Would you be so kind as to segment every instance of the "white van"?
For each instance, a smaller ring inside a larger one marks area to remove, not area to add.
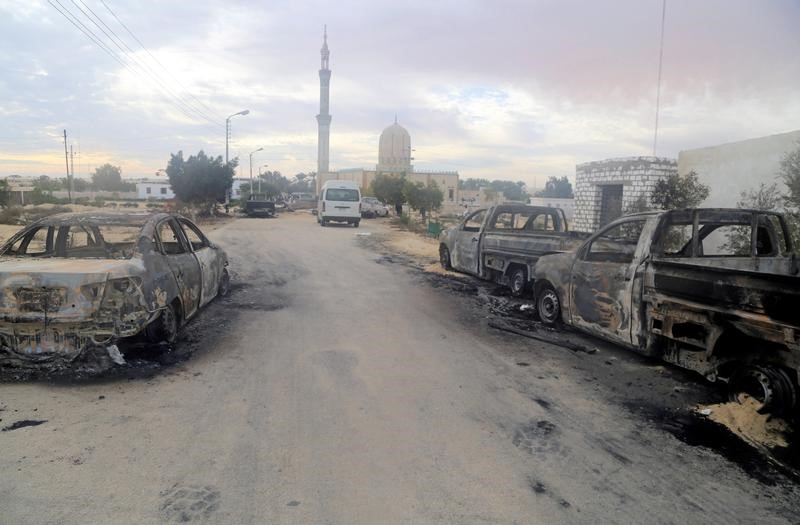
[[[358,228],[361,217],[361,194],[357,183],[353,181],[339,180],[329,180],[323,185],[318,202],[317,220],[322,226],[326,226],[328,222],[345,222]]]

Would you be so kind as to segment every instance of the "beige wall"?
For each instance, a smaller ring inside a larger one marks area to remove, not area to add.
[[[695,170],[701,182],[710,186],[711,193],[704,205],[718,207],[734,207],[740,198],[741,192],[757,188],[761,182],[769,184],[777,182],[781,191],[785,190],[778,174],[779,165],[782,158],[787,152],[800,146],[800,130],[710,147],[681,151],[678,158],[678,172],[683,175]]]

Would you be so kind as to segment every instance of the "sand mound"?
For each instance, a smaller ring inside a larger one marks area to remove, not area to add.
[[[771,415],[757,413],[762,404],[757,400],[749,396],[742,395],[739,402],[734,401],[725,403],[697,406],[697,412],[708,417],[712,420],[725,426],[746,441],[758,446],[775,447],[787,447],[786,434],[789,430],[789,426],[784,420]]]

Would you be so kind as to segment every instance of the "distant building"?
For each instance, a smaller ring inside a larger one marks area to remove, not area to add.
[[[406,129],[401,126],[396,122],[384,129],[379,138],[378,161],[374,169],[354,168],[319,174],[316,181],[318,193],[326,180],[349,180],[357,182],[362,190],[367,190],[377,175],[384,174],[404,177],[413,182],[419,182],[426,185],[434,182],[443,194],[442,213],[448,213],[457,212],[460,206],[458,198],[458,173],[454,171],[417,171],[412,164],[410,135]]]
[[[696,172],[700,181],[711,188],[710,196],[703,205],[717,207],[733,207],[740,200],[742,192],[757,189],[761,183],[770,184],[777,182],[781,191],[785,188],[778,172],[782,158],[790,151],[800,147],[800,130],[709,147],[680,151],[678,158],[678,173],[685,175],[692,171]]]
[[[175,196],[168,181],[162,180],[142,180],[136,182],[137,194],[137,198],[142,200],[157,199],[162,200],[173,199]]]

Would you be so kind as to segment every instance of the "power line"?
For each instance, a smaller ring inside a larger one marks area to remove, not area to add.
[[[58,0],[48,0],[49,4],[96,45],[122,66],[138,76],[140,74],[124,60],[125,54],[121,58],[105,43],[101,37],[96,34]],[[171,104],[182,113],[191,119],[197,118],[198,113],[179,99],[177,99]],[[203,115],[199,114],[203,119],[208,121],[215,125],[223,127],[221,123],[214,121]],[[53,3],[54,1],[59,5],[57,6]],[[164,92],[162,87],[162,93]]]
[[[107,25],[103,19],[82,0],[78,0],[103,26],[98,25],[74,0],[70,1],[99,29],[103,32],[114,45],[120,50],[122,54],[130,58],[152,79],[156,82],[167,92],[182,103],[186,107],[211,122],[218,124],[214,118],[208,117],[207,113],[196,107],[189,101],[179,93],[176,93],[161,81],[156,72],[145,62],[139,60],[135,55],[135,51],[111,28]],[[105,28],[112,33],[110,34],[102,27],[106,27]],[[129,50],[126,53],[125,49]]]
[[[187,88],[175,77],[172,74],[146,47],[142,42],[127,26],[106,3],[104,0],[99,0],[103,5],[114,18],[127,32],[158,65],[179,85],[186,91],[188,96],[195,100],[213,114],[214,114],[214,110],[189,92]]]
[[[659,120],[660,102],[660,97],[662,73],[663,53],[665,23],[666,5],[666,0],[663,0],[662,7],[661,32],[659,58],[657,88],[656,110],[655,119],[653,150],[653,156],[656,156],[658,133]]]

